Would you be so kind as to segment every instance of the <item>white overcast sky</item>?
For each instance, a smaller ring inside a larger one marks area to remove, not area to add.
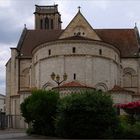
[[[93,28],[134,28],[135,22],[137,23],[137,26],[140,30],[140,0],[0,0],[0,92],[1,94],[5,94],[5,65],[8,60],[10,57],[10,48],[12,47],[16,47],[17,43],[21,34],[25,23],[26,24],[28,29],[33,29],[34,27],[34,17],[33,13],[35,8],[35,4],[40,5],[49,5],[58,4],[59,11],[61,14],[62,19],[63,23],[63,28],[65,28],[78,11],[77,7],[81,5],[81,11],[82,13],[89,22]]]

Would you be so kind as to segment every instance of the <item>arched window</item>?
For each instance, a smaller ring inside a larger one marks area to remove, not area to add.
[[[25,89],[29,88],[30,82],[30,77],[29,70],[31,69],[28,68],[26,68],[21,72],[20,79],[21,88]]]
[[[102,55],[102,49],[99,49],[99,55]]]
[[[53,19],[51,19],[51,28],[52,30],[54,26],[53,25]]]
[[[40,23],[40,29],[43,29],[43,20],[41,18]]]
[[[45,29],[49,29],[49,20],[47,16],[45,19]]]
[[[134,69],[127,67],[128,68],[124,68],[123,73],[123,86],[127,88],[128,86],[128,88],[131,87],[137,87],[137,80],[136,71]]]
[[[76,73],[73,74],[73,79],[76,80]]]
[[[104,83],[99,83],[95,85],[96,90],[106,92],[108,89],[106,84]]]
[[[76,52],[76,48],[74,46],[72,49],[73,54],[74,53]]]
[[[48,54],[50,57],[51,53],[51,49],[48,50]]]
[[[49,82],[45,83],[42,87],[42,89],[46,90],[47,89],[48,90],[52,88],[53,86],[54,85]]]

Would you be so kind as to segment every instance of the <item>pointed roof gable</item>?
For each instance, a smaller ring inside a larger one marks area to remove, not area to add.
[[[85,18],[82,14],[81,14],[80,9],[76,15],[69,24],[64,31],[60,36],[59,39],[67,38],[75,35],[81,36],[92,39],[97,40],[101,40],[101,39],[97,34],[96,32],[91,26]]]

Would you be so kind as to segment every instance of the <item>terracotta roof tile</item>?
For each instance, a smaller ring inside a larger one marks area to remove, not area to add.
[[[71,81],[73,82],[69,82],[64,84],[58,87],[63,87],[61,88],[66,87],[74,87],[87,88],[94,88],[89,86],[88,86],[85,84],[83,84],[77,81]]]
[[[134,93],[134,91],[128,90],[125,89],[117,85],[116,85],[109,91],[112,92],[129,92]]]

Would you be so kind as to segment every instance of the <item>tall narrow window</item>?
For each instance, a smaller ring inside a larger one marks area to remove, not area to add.
[[[49,29],[49,20],[46,16],[45,21],[45,29]]]
[[[43,29],[43,20],[41,18],[40,23],[40,29]]]
[[[72,49],[73,54],[74,53],[76,52],[76,48],[74,46]]]
[[[48,55],[51,55],[51,49],[48,50]]]
[[[74,72],[73,79],[76,80],[76,74]]]
[[[51,19],[51,29],[53,29],[53,19]]]
[[[102,49],[99,49],[99,55],[102,55]]]

